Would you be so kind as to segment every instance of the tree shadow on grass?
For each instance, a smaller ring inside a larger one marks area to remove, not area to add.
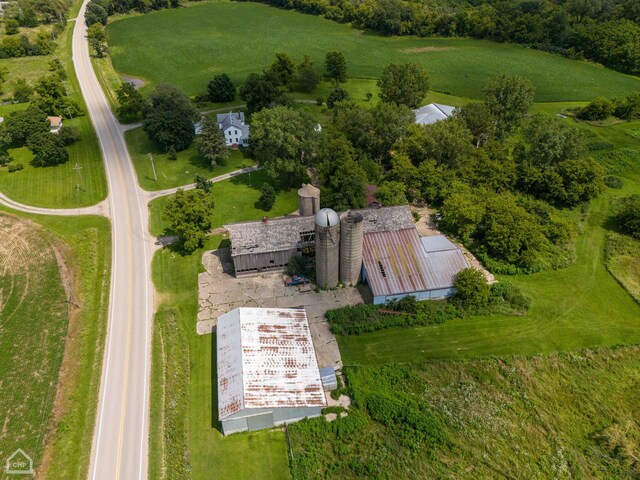
[[[288,181],[280,178],[275,179],[267,174],[265,170],[258,170],[253,172],[240,175],[231,178],[231,183],[235,185],[243,185],[252,189],[260,191],[264,183],[269,183],[274,189],[278,193],[284,192],[296,187],[299,188],[302,183],[308,181],[308,179],[297,179],[291,184],[294,185],[290,187]]]

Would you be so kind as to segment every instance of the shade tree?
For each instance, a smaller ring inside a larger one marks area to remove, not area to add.
[[[150,95],[145,104],[142,111],[143,127],[149,138],[160,146],[163,151],[167,152],[172,148],[176,151],[184,150],[190,146],[195,136],[194,122],[198,117],[197,111],[187,96],[179,89],[172,85],[164,84],[158,86]]]

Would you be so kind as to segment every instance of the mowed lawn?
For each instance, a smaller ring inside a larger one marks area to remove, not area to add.
[[[88,115],[83,115],[79,117],[64,121],[64,125],[77,127],[80,131],[80,141],[69,147],[69,162],[58,166],[37,168],[30,165],[31,153],[25,148],[9,151],[14,159],[13,164],[22,163],[25,170],[9,173],[6,167],[0,168],[0,191],[15,201],[30,205],[54,208],[69,208],[93,205],[106,197],[107,189],[105,173],[97,138]],[[86,106],[82,97],[71,58],[71,46],[73,22],[69,22],[65,31],[58,39],[58,48],[54,55],[43,57],[35,57],[37,61],[20,58],[15,66],[11,59],[0,59],[0,66],[7,66],[10,70],[7,82],[12,82],[26,71],[31,72],[30,83],[33,84],[35,80],[41,76],[49,73],[46,66],[50,60],[57,57],[64,63],[68,77],[65,83],[69,96],[78,102],[82,110],[86,113]],[[5,115],[15,109],[26,108],[26,104],[6,106],[0,109],[0,114]],[[17,67],[24,68],[23,72]]]
[[[211,168],[199,154],[195,140],[188,149],[177,153],[177,160],[170,160],[167,154],[161,152],[157,145],[150,141],[141,127],[125,132],[125,138],[130,155],[134,165],[140,186],[146,190],[160,190],[168,188],[177,187],[193,183],[197,174],[210,178],[256,164],[253,160],[249,158],[243,150],[231,150],[230,155],[225,164]],[[158,180],[154,180],[153,168],[148,154],[152,155]]]
[[[114,67],[119,73],[142,78],[154,84],[167,82],[176,84],[191,94],[202,92],[213,75],[226,71],[236,83],[243,81],[247,73],[260,71],[271,63],[276,52],[285,52],[298,61],[307,53],[322,68],[325,52],[332,50],[342,51],[346,55],[350,76],[378,78],[385,65],[394,62],[414,61],[423,65],[430,72],[434,89],[472,98],[480,98],[482,85],[487,77],[504,72],[517,73],[531,80],[537,88],[537,101],[588,101],[599,95],[620,96],[640,88],[639,80],[603,68],[515,45],[468,39],[425,39],[413,37],[385,37],[362,31],[318,17],[279,9],[256,3],[203,3],[180,9],[155,12],[142,16],[118,19],[108,26],[109,44]]]
[[[241,175],[214,184],[212,190],[215,206],[211,213],[213,226],[218,227],[231,223],[253,220],[258,220],[264,216],[275,217],[289,214],[298,209],[297,188],[290,189],[286,186],[272,181],[263,171],[259,170],[254,172]],[[154,235],[170,234],[167,223],[163,219],[164,209],[171,196],[164,196],[150,202],[150,232]],[[264,210],[259,201],[261,193],[261,187],[264,182],[270,183],[276,190],[277,197],[272,209],[268,211]]]
[[[277,480],[290,478],[285,438],[282,431],[263,431],[222,437],[217,420],[217,388],[215,356],[215,335],[197,335],[196,326],[198,307],[198,273],[202,271],[201,258],[204,248],[188,256],[183,256],[165,248],[155,254],[153,261],[153,279],[161,300],[157,310],[154,334],[151,406],[150,449],[150,478],[179,478],[187,470],[192,479]],[[209,238],[206,249],[217,249],[222,237]]]

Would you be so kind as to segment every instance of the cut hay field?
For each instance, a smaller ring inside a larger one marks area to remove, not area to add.
[[[431,72],[433,89],[469,98],[480,98],[483,81],[489,76],[504,72],[516,73],[530,79],[537,88],[537,101],[588,101],[599,95],[620,96],[640,88],[640,80],[603,68],[515,45],[467,39],[424,39],[412,37],[385,37],[362,31],[318,17],[279,9],[256,3],[217,2],[194,5],[187,8],[154,12],[143,16],[122,17],[112,22],[107,29],[113,66],[119,73],[144,79],[152,84],[166,82],[175,83],[191,95],[203,91],[213,74],[226,71],[237,84],[250,72],[258,72],[272,62],[276,52],[285,52],[297,60],[307,53],[321,67],[325,53],[330,50],[341,50],[347,58],[350,76],[377,79],[385,65],[393,62],[416,61]]]
[[[0,397],[0,421],[3,426],[0,436],[0,458],[5,459],[18,448],[22,448],[34,461],[36,465],[40,465],[58,383],[58,377],[64,350],[70,308],[56,257],[62,254],[60,243],[43,229],[30,221],[0,213],[0,234],[4,240],[0,243],[0,353],[0,383],[2,390]],[[66,277],[66,289],[71,289]]]
[[[3,241],[0,247],[0,403],[0,458],[4,459],[18,448],[23,448],[33,459],[39,478],[81,478],[87,475],[88,464],[100,376],[110,277],[110,229],[108,220],[98,217],[47,217],[17,213],[0,206],[0,231]]]

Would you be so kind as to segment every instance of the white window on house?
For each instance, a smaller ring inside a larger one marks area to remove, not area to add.
[[[236,137],[235,142],[238,143],[238,138],[237,139]]]
[[[234,130],[234,134],[237,135],[238,135],[238,131],[236,130]]]

